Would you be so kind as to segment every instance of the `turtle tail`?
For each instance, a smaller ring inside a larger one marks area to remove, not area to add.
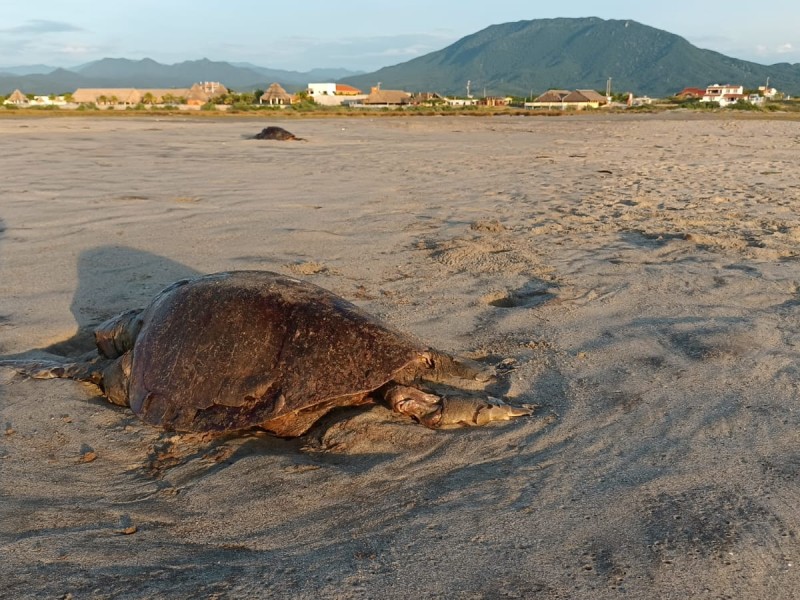
[[[26,376],[37,379],[65,378],[92,383],[101,387],[103,378],[103,371],[108,361],[96,360],[77,362],[71,362],[52,360],[0,359],[0,367],[9,367]]]

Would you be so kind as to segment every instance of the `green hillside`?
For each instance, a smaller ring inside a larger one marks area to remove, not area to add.
[[[540,93],[551,88],[584,88],[605,90],[607,79],[611,76],[613,91],[660,96],[671,95],[688,86],[704,87],[714,83],[742,84],[746,87],[763,86],[769,76],[771,86],[793,94],[800,92],[800,65],[781,64],[769,66],[731,58],[716,52],[697,48],[679,36],[632,21],[585,18],[575,19],[559,18],[525,21],[495,25],[468,36],[441,50],[369,74],[345,78],[343,82],[366,90],[380,81],[384,89],[404,89],[410,91],[434,91],[445,94],[465,94],[468,80],[475,95],[527,95]]]

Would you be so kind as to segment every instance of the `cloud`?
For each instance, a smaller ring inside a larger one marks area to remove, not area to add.
[[[97,47],[87,45],[75,44],[62,46],[58,50],[59,54],[70,57],[82,57],[97,54],[99,50]]]
[[[755,47],[754,51],[755,57],[761,61],[780,61],[785,62],[795,60],[800,60],[800,51],[791,43],[787,42],[775,46],[760,44]]]
[[[17,35],[38,34],[53,33],[74,32],[83,31],[83,29],[75,25],[69,23],[57,21],[35,19],[25,22],[24,24],[9,28],[0,29],[0,32],[10,34]]]

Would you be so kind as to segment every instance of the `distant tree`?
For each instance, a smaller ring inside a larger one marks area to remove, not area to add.
[[[166,93],[162,98],[162,102],[165,104],[175,104],[177,103],[177,99],[175,95],[171,93]]]
[[[260,99],[263,95],[264,94],[264,90],[260,89],[256,89],[253,93],[254,97],[254,103],[259,103]]]
[[[72,103],[74,100],[73,94],[68,92],[64,94],[63,93],[64,100],[69,103]]]
[[[100,104],[105,104],[108,102],[108,98],[106,95],[102,94],[97,97],[97,103]]]
[[[115,95],[111,95],[108,100],[109,103],[113,105],[115,105],[119,103],[119,98]]]
[[[213,97],[208,100],[208,104],[231,104],[233,101],[230,96],[230,93],[226,94],[223,94]]]
[[[141,103],[145,104],[149,104],[150,105],[155,104],[156,99],[154,95],[150,92],[146,92],[142,97]]]

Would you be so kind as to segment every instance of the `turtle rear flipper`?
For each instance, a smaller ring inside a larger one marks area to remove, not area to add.
[[[106,358],[116,358],[131,350],[134,345],[142,325],[141,309],[133,309],[115,316],[100,324],[95,330],[95,342],[99,353]]]
[[[65,362],[53,360],[0,359],[0,367],[9,367],[26,376],[37,379],[65,378],[92,383],[99,386],[102,382],[102,372],[107,365],[107,361],[99,360],[76,362]]]
[[[111,403],[123,406],[129,406],[128,393],[128,381],[130,372],[131,354],[127,352],[119,358],[112,360],[96,357],[90,360],[74,362],[51,360],[0,359],[0,367],[8,367],[14,369],[19,373],[30,378],[39,379],[65,378],[90,383],[100,388],[103,394]]]

